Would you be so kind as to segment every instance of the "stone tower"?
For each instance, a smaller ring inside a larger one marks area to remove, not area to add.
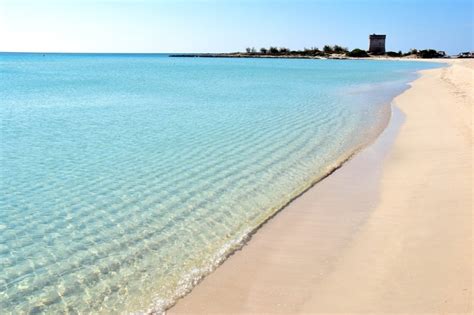
[[[369,36],[369,53],[378,54],[385,54],[385,45],[386,35],[381,35],[373,34]]]

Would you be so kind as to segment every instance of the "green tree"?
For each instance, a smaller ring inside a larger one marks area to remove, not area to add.
[[[333,48],[333,52],[339,54],[346,53],[348,52],[347,48],[341,47],[343,46],[335,45]]]
[[[390,57],[401,57],[402,55],[402,53],[400,52],[399,52],[390,51],[386,52],[386,55]]]
[[[417,55],[421,58],[439,58],[444,57],[444,55],[433,49],[428,49],[419,51]]]
[[[323,52],[327,54],[330,54],[334,52],[333,47],[332,47],[329,45],[325,45],[323,48]]]
[[[277,54],[279,51],[277,47],[270,46],[269,50],[270,54]]]
[[[346,53],[347,56],[352,57],[359,58],[363,57],[367,57],[369,56],[367,52],[364,50],[363,50],[356,48],[351,51]]]

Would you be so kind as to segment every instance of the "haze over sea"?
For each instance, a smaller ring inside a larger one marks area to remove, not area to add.
[[[324,176],[377,136],[385,126],[390,115],[390,102],[415,76],[415,71],[435,66],[429,63],[394,61],[342,61],[318,60],[170,58],[166,55],[104,54],[0,54],[0,308],[5,315],[30,312],[59,313],[121,313],[153,309],[161,311],[185,293],[243,243],[251,232],[292,199]]]

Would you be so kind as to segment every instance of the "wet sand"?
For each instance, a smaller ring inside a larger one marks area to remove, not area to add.
[[[263,226],[243,249],[236,253],[214,272],[202,281],[191,293],[177,303],[167,314],[227,314],[298,313],[303,314],[326,313],[404,313],[408,314],[435,313],[472,314],[472,247],[472,117],[474,60],[451,60],[450,67],[423,71],[421,78],[412,83],[412,87],[394,100],[391,123],[376,142],[358,154],[334,173],[305,193]]]

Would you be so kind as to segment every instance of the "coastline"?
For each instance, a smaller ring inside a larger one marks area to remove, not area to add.
[[[339,54],[334,53],[325,55],[311,55],[289,54],[256,54],[240,53],[199,53],[177,54],[169,54],[169,58],[233,58],[256,59],[302,59],[323,60],[327,59],[338,60],[388,60],[403,61],[405,60],[441,62],[459,59],[457,58],[446,57],[428,58],[423,58],[412,55],[404,56],[396,56],[392,57],[385,55],[374,55],[367,57],[351,57],[343,53]]]
[[[472,230],[471,197],[472,97],[471,89],[473,65],[471,61],[442,60],[449,63],[451,67],[423,71],[422,76],[413,82],[411,88],[395,98],[393,110],[394,115],[386,129],[378,139],[332,174],[295,200],[281,212],[261,227],[248,244],[207,277],[189,294],[168,311],[169,314],[206,313],[299,313],[352,312],[467,313],[473,310],[470,301],[472,294]],[[364,178],[364,185],[360,185],[359,178]]]

